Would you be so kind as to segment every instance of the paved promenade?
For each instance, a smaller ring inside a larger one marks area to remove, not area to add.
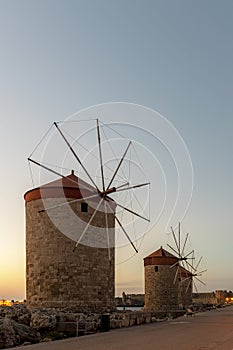
[[[120,349],[135,350],[192,350],[233,350],[233,306],[209,311],[203,313],[197,314],[192,317],[183,317],[175,320],[125,328],[115,330],[105,333],[99,333],[92,335],[47,343],[44,343],[16,348],[27,350],[116,350]]]

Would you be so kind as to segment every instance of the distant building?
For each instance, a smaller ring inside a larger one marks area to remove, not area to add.
[[[192,298],[193,305],[194,304],[211,305],[215,305],[219,304],[215,292],[206,292],[204,293],[193,293]],[[221,303],[223,304],[226,302],[224,301]]]
[[[144,306],[145,298],[145,294],[126,294],[124,291],[122,294],[122,297],[116,297],[115,300],[116,306],[137,306],[142,307]]]
[[[122,298],[120,297],[115,297],[115,302],[116,306],[122,306]]]
[[[215,293],[217,301],[217,304],[224,304],[226,301],[227,296],[227,292],[226,290],[222,291],[224,290],[216,290]]]
[[[136,306],[144,306],[145,300],[145,294],[126,294],[124,300],[125,305]]]
[[[232,291],[222,290],[216,290],[215,292],[205,293],[193,293],[193,304],[201,304],[218,305],[222,305],[228,303],[233,303],[233,295]]]

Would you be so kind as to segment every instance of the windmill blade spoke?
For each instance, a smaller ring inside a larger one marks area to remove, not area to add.
[[[84,200],[84,201],[90,199],[97,197],[99,197],[99,194],[95,194],[95,195],[90,196],[77,199],[69,201],[67,201],[63,203],[59,204],[46,208],[43,209],[38,211],[40,213],[53,209],[67,205],[78,202]]]
[[[174,253],[178,255],[178,253],[171,245],[167,244],[167,245]],[[177,259],[178,259],[178,258],[177,257]]]
[[[192,278],[190,278],[189,282],[186,288],[186,293],[188,291],[189,287],[192,282]]]
[[[174,231],[172,227],[171,228],[171,229],[174,241],[175,241],[175,244],[177,248],[178,253],[176,253],[180,256],[179,252],[179,248],[178,244]]]
[[[78,240],[77,241],[73,250],[73,253],[81,241],[83,237],[87,231],[97,212],[99,208],[103,201],[102,197],[101,199],[93,213],[89,221],[85,227],[85,228],[82,233]]]
[[[107,204],[112,212],[115,218],[122,230],[129,241],[133,247],[137,254],[138,252],[138,251],[135,246],[131,239],[130,238],[126,231],[122,225],[120,221],[115,214],[115,213],[107,201]]]
[[[118,172],[119,168],[120,168],[123,161],[125,157],[132,142],[133,141],[130,141],[120,161],[113,175],[107,188],[107,190],[109,189],[114,179]]]
[[[33,176],[33,174],[31,164],[28,158],[28,165],[29,171],[31,178],[33,189],[35,186]]]
[[[182,250],[181,255],[183,256],[186,244],[187,243],[188,237],[189,234],[187,233],[184,244]]]
[[[193,255],[194,250],[192,250],[192,251],[184,256],[186,258],[188,258],[192,253]],[[193,259],[193,257],[192,257],[188,259]]]
[[[186,263],[191,269],[192,270],[196,271],[196,268],[192,265],[186,260]]]
[[[51,168],[48,167],[48,166],[38,162],[30,158],[28,158],[28,161],[35,164],[40,167],[60,177],[66,179],[64,178],[68,178],[67,177],[56,171]],[[81,184],[77,181],[73,180],[75,179],[69,178],[69,181],[73,183],[78,185],[78,187],[82,189],[86,189],[90,191],[90,188],[84,185],[83,183]]]
[[[190,276],[188,277],[186,277],[182,279],[181,283],[183,283],[191,278]]]
[[[114,201],[117,205],[118,206],[123,209],[141,218],[149,222],[151,221],[147,218],[146,218],[143,216],[137,213],[132,210],[125,207],[115,201]]]
[[[109,235],[108,220],[108,215],[106,206],[106,202],[104,201],[105,217],[106,231],[107,239],[108,249],[108,253],[109,261],[111,261],[110,245],[109,239]]]
[[[144,184],[140,184],[132,186],[125,188],[123,188],[119,189],[119,187],[115,189],[117,190],[114,192],[119,192],[132,189],[141,187],[146,186],[151,184],[149,183],[142,183]]]
[[[66,131],[63,130],[64,135],[65,134],[71,138],[75,144],[76,144],[87,152],[88,152],[90,156],[92,156],[95,160],[99,160],[100,159],[87,148],[82,144],[79,142],[71,135]],[[105,163],[104,167],[111,171],[112,173],[113,171],[113,169],[106,164]],[[121,179],[125,181],[125,178],[118,174],[118,175]]]
[[[185,269],[185,273],[188,277],[189,272],[187,264],[187,260],[181,260],[181,263],[183,267]]]
[[[195,275],[195,278],[197,281],[205,286],[206,284],[197,277]]]
[[[192,266],[194,264],[195,256],[194,249],[192,252],[192,257],[191,258],[192,262]]]
[[[99,150],[99,154],[101,170],[102,186],[104,192],[105,190],[104,176],[103,165],[102,153],[101,144],[101,139],[100,132],[99,121],[97,118],[97,134]]]
[[[181,265],[183,265],[180,267],[184,267],[183,268],[182,272],[184,273],[185,277],[184,276],[182,282],[184,279],[184,281],[190,278],[191,276],[189,271],[187,270],[186,265],[186,261],[181,261]]]
[[[169,267],[172,268],[180,263],[179,262],[178,260],[177,262],[176,262],[172,265]]]
[[[195,268],[196,272],[198,268],[198,266],[199,266],[201,262],[203,257],[201,257],[198,262]]]
[[[176,272],[173,282],[174,285],[176,283],[179,271],[179,267],[178,265]]]
[[[197,273],[198,274],[195,274],[200,276],[202,273],[207,272],[207,269],[206,269],[204,270],[203,270]]]
[[[51,125],[44,135],[43,136],[35,147],[32,152],[29,156],[30,159],[31,157],[39,147],[45,139],[49,133],[52,128],[53,128],[53,124],[51,124]]]
[[[118,189],[129,185],[129,182],[127,182],[117,187]]]
[[[184,260],[180,260],[181,266],[182,267],[186,270],[185,264],[186,260],[182,259]]]
[[[141,210],[143,211],[144,209],[137,197],[137,196],[133,190],[132,195],[132,200],[134,198],[136,201]]]
[[[196,284],[194,280],[195,279],[192,279],[193,285],[198,296],[198,293],[199,295],[198,290]]]
[[[81,166],[84,171],[94,186],[97,190],[99,193],[99,190],[97,186],[92,178],[86,168],[83,164],[82,162],[72,147],[59,127],[55,121],[54,124],[57,129],[65,142],[74,156],[75,158]]]
[[[54,174],[60,177],[65,178],[65,176],[54,170],[44,165],[43,164],[36,161],[30,158],[28,158],[28,161],[37,165]]]
[[[46,170],[62,178],[66,178],[66,176],[65,176],[49,167],[30,158],[28,158],[28,161],[35,164],[40,167],[41,167]],[[79,187],[81,187],[79,183],[73,179],[69,178],[70,183],[71,182],[79,185]],[[89,189],[89,190],[91,189],[86,186],[85,187],[82,183],[82,188],[85,189]]]
[[[181,257],[180,246],[181,248],[180,237],[180,223],[179,221],[178,228],[178,241],[179,247],[178,252],[179,250],[179,254]]]
[[[186,278],[190,278],[190,272],[187,268],[187,261],[186,260],[181,262],[185,271]]]
[[[121,223],[120,220],[119,221],[116,215],[115,217],[119,225],[129,241],[133,247],[137,254],[138,252],[138,251],[135,246],[133,242],[132,241],[124,228]]]

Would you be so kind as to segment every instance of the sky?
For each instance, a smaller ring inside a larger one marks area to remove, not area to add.
[[[233,241],[231,217],[233,206],[233,167],[231,159],[233,147],[232,133],[233,125],[233,51],[232,42],[233,20],[233,1],[199,0],[110,1],[48,0],[0,0],[0,112],[1,116],[0,141],[1,162],[0,235],[0,298],[25,298],[25,215],[23,195],[32,186],[27,164],[27,158],[48,127],[56,120],[63,120],[80,110],[94,105],[111,102],[125,102],[144,106],[160,113],[170,122],[183,138],[190,154],[193,166],[194,182],[192,200],[187,213],[181,224],[183,230],[190,233],[192,244],[203,257],[207,269],[205,290],[210,291],[217,289],[233,289],[232,266],[233,260],[232,251]],[[127,261],[116,266],[116,296],[124,292],[142,292],[144,287],[143,276],[143,258],[170,239],[161,226],[153,228],[146,237],[139,253]]]

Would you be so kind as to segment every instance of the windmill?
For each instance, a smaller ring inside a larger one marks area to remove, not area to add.
[[[69,135],[63,128],[64,122],[54,122],[52,127],[62,140],[73,158],[87,178],[89,184],[92,188],[92,194],[87,196],[82,196],[82,199],[76,199],[71,202],[74,203],[83,200],[87,202],[93,200],[97,203],[91,216],[76,241],[73,251],[75,251],[78,246],[87,233],[90,227],[94,222],[95,217],[98,211],[102,210],[105,215],[106,230],[108,231],[108,217],[107,213],[113,213],[117,227],[122,231],[125,237],[131,245],[136,253],[138,250],[136,245],[121,217],[113,210],[113,204],[123,212],[136,218],[147,222],[151,222],[147,214],[147,217],[143,211],[143,207],[138,199],[134,200],[140,210],[141,211],[135,210],[132,203],[133,201],[131,196],[130,205],[125,204],[114,195],[119,196],[125,192],[133,191],[133,197],[135,194],[134,190],[144,187],[149,187],[149,181],[137,183],[131,183],[129,178],[124,181],[122,179],[120,184],[118,177],[123,165],[127,161],[127,157],[134,146],[132,141],[128,141],[127,147],[118,159],[118,162],[112,172],[111,177],[106,179],[105,174],[107,169],[109,174],[109,166],[105,163],[103,153],[103,145],[107,143],[102,141],[102,134],[104,127],[108,127],[107,125],[102,123],[99,119],[96,119],[96,137],[98,149],[99,170],[101,182],[98,185],[97,183],[79,155],[74,146],[74,142],[70,141]],[[47,172],[54,174],[62,179],[67,178],[63,174],[55,169],[55,168],[33,158],[33,153],[28,157],[29,165],[33,164],[46,171]],[[40,210],[40,213],[46,211],[47,213],[59,207],[65,206],[71,203],[65,200],[64,203],[59,203],[58,205],[48,206],[45,208]],[[70,179],[75,183],[76,179]]]
[[[115,309],[115,265],[116,229],[123,239],[124,246],[130,242],[134,252],[138,252],[137,236],[132,236],[134,225],[137,230],[141,222],[147,225],[150,221],[148,213],[142,203],[138,198],[138,191],[142,196],[143,189],[149,191],[149,182],[146,176],[138,176],[135,169],[143,169],[142,165],[133,168],[132,156],[135,152],[136,147],[132,141],[125,137],[116,137],[120,144],[116,144],[115,139],[107,140],[106,129],[115,129],[95,118],[95,125],[91,127],[91,132],[85,131],[81,136],[72,136],[72,131],[76,130],[74,124],[79,126],[84,121],[54,122],[48,131],[42,138],[28,158],[29,165],[34,187],[24,194],[26,217],[26,291],[28,307],[50,307],[67,308],[81,312],[108,312]],[[39,187],[35,186],[33,176],[34,169],[39,169]],[[45,143],[41,158],[37,155]],[[46,182],[41,180],[42,176],[46,177]],[[67,131],[70,125],[71,133]],[[51,181],[53,175],[57,178]],[[130,193],[127,198],[126,193]]]
[[[200,269],[200,265],[202,260],[202,256],[195,265],[195,253],[193,249],[187,251],[189,235],[188,232],[185,236],[184,240],[182,240],[181,233],[181,226],[179,222],[177,236],[171,226],[172,237],[174,241],[175,247],[174,247],[169,244],[168,245],[172,252],[176,254],[178,261],[169,268],[176,268],[176,272],[173,283],[175,284],[178,280],[179,299],[179,303],[180,307],[187,306],[192,303],[192,299],[193,287],[196,291],[198,293],[197,283],[204,285],[206,284],[199,278],[208,270],[204,269]]]

